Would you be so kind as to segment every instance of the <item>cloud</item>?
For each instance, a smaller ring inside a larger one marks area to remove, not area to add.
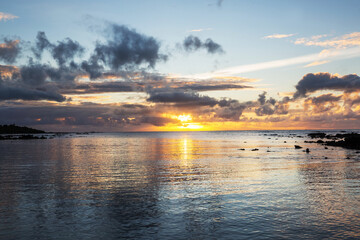
[[[297,91],[295,92],[293,97],[296,98],[306,97],[307,94],[315,92],[321,90],[334,90],[347,92],[360,91],[360,78],[358,75],[354,74],[345,75],[341,77],[334,75],[329,74],[331,73],[318,73],[314,74],[312,73],[307,74],[297,83],[296,88]]]
[[[220,53],[224,53],[224,51],[220,45],[209,38],[204,41],[206,42],[201,41],[198,37],[191,35],[187,37],[186,37],[183,42],[182,45],[185,50],[189,52],[193,52],[198,50],[200,49],[204,49],[210,54]]]
[[[104,68],[102,64],[109,67],[115,71],[128,69],[133,70],[140,68],[141,66],[149,68],[154,68],[157,63],[167,60],[168,56],[160,53],[160,42],[153,37],[144,35],[139,33],[135,30],[122,25],[110,24],[107,30],[107,41],[104,43],[98,42],[92,55],[89,61],[84,61],[82,64],[83,69],[88,72],[92,78],[99,75],[98,71]]]
[[[36,44],[32,49],[37,59],[40,59],[43,51],[46,49],[50,52],[53,58],[58,64],[59,66],[63,66],[67,63],[73,60],[75,56],[80,56],[84,53],[84,48],[77,42],[67,38],[62,41],[60,41],[55,44],[51,43],[47,38],[44,32],[38,32],[36,39]],[[75,65],[72,61],[72,65],[75,66]]]
[[[60,102],[65,101],[66,98],[59,93],[56,83],[60,83],[64,86],[70,82],[72,85],[77,73],[72,73],[69,69],[63,68],[52,68],[50,65],[29,63],[30,64],[19,68],[10,66],[0,66],[0,82],[1,94],[0,101],[5,100],[17,99],[18,100],[47,100]]]
[[[41,60],[43,51],[48,50],[53,58],[58,64],[59,67],[69,69],[80,73],[85,72],[90,75],[90,79],[96,79],[102,76],[104,72],[108,71],[119,72],[129,72],[139,70],[146,68],[154,68],[157,63],[162,61],[166,61],[168,56],[160,52],[161,43],[153,37],[144,35],[139,33],[135,30],[122,25],[112,24],[107,25],[104,35],[106,42],[97,42],[94,50],[88,60],[83,60],[78,64],[74,61],[75,57],[81,57],[85,50],[79,43],[69,38],[53,43],[49,41],[44,32],[38,32],[35,45],[31,48],[37,60]]]
[[[340,100],[341,100],[343,96],[342,95],[336,96],[335,96],[331,93],[327,94],[324,94],[317,97],[307,98],[304,103],[304,110],[306,111],[310,111],[314,113],[322,113],[330,111],[336,107],[338,108],[340,107],[338,104]],[[311,106],[311,111],[310,109]]]
[[[113,81],[95,82],[77,83],[70,87],[68,85],[63,88],[61,84],[57,86],[62,94],[91,94],[95,93],[118,92],[145,92],[146,86],[150,86],[158,88],[162,88],[167,87],[181,91],[194,91],[198,92],[209,91],[230,90],[239,89],[245,89],[254,88],[251,86],[239,84],[235,84],[220,81],[208,82],[203,83],[203,82],[198,83],[194,82],[178,81],[173,80],[169,81],[137,81],[131,80],[133,81]]]
[[[215,109],[215,117],[222,118],[220,119],[225,119],[234,121],[238,121],[244,110],[252,104],[250,103],[241,103],[237,100],[231,99],[223,99],[219,100],[218,105],[219,107]]]
[[[90,128],[106,129],[111,129],[116,131],[123,130],[128,130],[133,126],[149,125],[158,126],[163,126],[169,123],[179,123],[179,120],[174,119],[161,116],[157,109],[153,107],[140,104],[124,104],[120,105],[100,104],[86,103],[78,105],[72,105],[58,106],[46,103],[38,105],[32,106],[27,105],[7,106],[0,107],[0,122],[4,124],[33,125],[47,126],[51,129],[56,130],[60,128],[62,130],[66,129],[73,131],[80,128],[85,131]]]
[[[274,34],[270,35],[263,37],[265,39],[277,39],[286,38],[296,35],[294,34]]]
[[[346,34],[339,37],[328,39],[323,40],[323,38],[327,36],[328,35],[320,35],[314,36],[310,38],[301,38],[297,39],[294,43],[298,45],[314,46],[318,46],[326,48],[344,48],[360,46],[360,32],[354,32],[352,33]]]
[[[340,100],[342,96],[341,95],[339,96],[335,96],[331,93],[327,94],[324,94],[317,97],[313,97],[308,99],[311,100],[312,103],[318,105],[318,104],[322,104],[326,102],[331,102],[338,101]]]
[[[111,109],[107,106],[90,105],[70,106],[62,106],[47,105],[43,106],[28,106],[8,107],[4,107],[0,108],[0,122],[7,123],[12,123],[27,125],[43,125],[47,124],[64,125],[95,125],[104,124],[101,120],[106,119],[112,116]],[[99,121],[98,118],[102,119]]]
[[[0,83],[0,101],[7,100],[46,100],[53,101],[62,102],[66,100],[66,98],[60,94],[53,92],[39,90],[33,89],[29,89],[25,87],[17,86],[4,86],[4,85]]]
[[[60,66],[62,66],[68,61],[73,59],[76,55],[81,56],[84,51],[84,49],[79,43],[68,38],[61,42],[57,42],[59,43],[53,47],[52,52],[53,58],[57,61]]]
[[[211,28],[205,28],[201,29],[193,29],[188,32],[196,32],[209,31],[213,29]]]
[[[4,21],[7,22],[5,21],[10,20],[18,18],[19,17],[8,13],[0,12],[0,21]]]
[[[9,100],[46,100],[53,101],[62,102],[66,100],[66,98],[52,89],[45,89],[30,87],[18,79],[19,74],[17,73],[18,69],[5,66],[6,67],[0,66],[0,101]]]
[[[160,104],[177,109],[182,109],[192,113],[196,116],[200,116],[205,114],[210,121],[210,117],[211,118],[237,121],[242,114],[245,109],[253,104],[253,102],[241,103],[237,100],[225,98],[219,100],[205,95],[201,95],[196,92],[192,91],[181,91],[178,89],[172,89],[168,88],[160,89],[156,88],[154,89],[148,89],[149,98],[147,100],[148,102],[152,102]]]
[[[6,63],[14,63],[20,52],[19,40],[12,40],[5,38],[3,43],[0,44],[0,60],[5,62]]]
[[[35,45],[32,49],[33,52],[37,59],[41,59],[42,53],[45,50],[43,49],[51,48],[52,46],[52,45],[47,38],[45,34],[45,32],[38,32],[37,37],[36,35],[36,40]]]
[[[231,76],[243,73],[251,72],[269,69],[279,68],[294,65],[313,62],[315,61],[332,60],[347,59],[356,57],[360,57],[360,47],[353,47],[355,48],[341,49],[337,49],[330,52],[322,52],[315,54],[311,54],[297,57],[278,60],[259,63],[253,64],[242,65],[224,69],[219,70],[212,72],[203,73],[190,75],[186,76],[182,76],[183,78],[198,79],[207,79],[227,76]]]
[[[289,106],[288,103],[291,99],[289,97],[285,97],[280,101],[278,101],[270,97],[268,100],[266,97],[267,92],[264,91],[263,93],[258,95],[258,100],[257,100],[260,105],[258,108],[255,108],[255,112],[257,116],[260,116],[278,114],[283,115],[288,113]]]
[[[206,96],[199,95],[198,93],[192,91],[190,92],[185,92],[180,90],[174,89],[166,88],[164,89],[149,89],[148,92],[150,96],[147,99],[148,102],[163,103],[171,103],[175,104],[180,107],[209,106],[213,106],[217,104],[218,102],[216,99]]]
[[[325,60],[321,61],[315,61],[308,64],[303,67],[309,67],[316,66],[328,63],[331,61]]]
[[[177,87],[180,89],[188,90],[201,91],[211,91],[228,90],[241,89],[245,89],[254,88],[251,86],[236,84],[216,83],[217,82],[211,83],[212,82],[208,83],[195,83],[187,84],[183,86]]]
[[[42,64],[30,62],[29,64],[21,67],[20,70],[20,75],[14,75],[13,80],[22,82],[31,86],[39,86],[51,82],[56,82],[64,84],[69,83],[73,83],[76,77],[80,74],[79,70],[75,69],[75,70],[68,67],[55,68],[47,64]]]

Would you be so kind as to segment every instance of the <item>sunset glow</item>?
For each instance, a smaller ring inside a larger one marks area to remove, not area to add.
[[[182,122],[188,122],[192,120],[192,119],[191,115],[180,115],[176,117],[178,118],[176,119],[178,119]]]
[[[32,0],[0,1],[0,239],[104,239],[108,240],[127,239],[232,239],[360,239],[360,0],[105,0],[64,0],[60,1]]]
[[[119,1],[116,5],[120,12],[117,16],[104,14],[112,9],[97,11],[103,8],[100,3],[94,3],[98,16],[92,16],[87,12],[70,14],[61,10],[51,13],[55,20],[50,22],[42,15],[36,15],[48,25],[39,24],[23,25],[33,19],[32,12],[13,13],[9,8],[0,22],[5,37],[0,42],[0,124],[10,124],[27,125],[51,131],[90,131],[110,132],[143,131],[205,131],[270,129],[358,129],[360,116],[360,78],[358,69],[360,58],[360,31],[352,18],[347,24],[347,15],[340,18],[346,28],[333,29],[327,26],[338,26],[336,17],[331,19],[333,24],[315,26],[310,16],[298,22],[295,18],[288,22],[283,22],[281,7],[273,7],[269,1],[252,9],[246,1],[232,2],[219,1],[221,8],[199,1],[189,11],[203,19],[219,19],[219,22],[182,22],[174,19],[184,17],[177,12],[170,10],[172,18],[165,21],[155,19],[143,21],[146,12],[139,13],[137,4]],[[308,4],[296,3],[298,10],[329,20],[320,4],[312,10],[303,8]],[[340,8],[350,12],[356,9],[337,3],[333,13],[337,15]],[[247,16],[238,12],[249,8],[257,13]],[[155,10],[160,17],[170,13],[161,7]],[[274,19],[265,18],[269,9],[273,9]],[[144,1],[144,9],[153,7],[150,3]],[[257,26],[256,21],[262,21],[265,25]],[[205,6],[210,12],[202,12]],[[65,14],[68,23],[63,24]],[[187,7],[177,2],[178,7]]]

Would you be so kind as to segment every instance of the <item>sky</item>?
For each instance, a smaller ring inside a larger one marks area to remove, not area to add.
[[[312,129],[358,129],[360,125],[360,28],[360,2],[347,0],[341,1],[284,1],[251,0],[235,1],[228,0],[180,1],[165,0],[109,1],[39,1],[0,1],[0,124],[13,124],[29,126],[48,131],[192,131],[235,130]]]

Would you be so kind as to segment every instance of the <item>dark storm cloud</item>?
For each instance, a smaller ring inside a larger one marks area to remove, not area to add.
[[[179,122],[179,120],[163,117],[159,115],[160,113],[159,109],[156,108],[156,106],[148,106],[140,104],[124,104],[117,108],[116,107],[115,113],[117,118],[121,122],[125,124],[137,125],[146,124],[150,124],[156,126],[163,126],[169,123],[175,123]]]
[[[256,115],[259,116],[270,115],[274,114],[275,110],[275,107],[273,105],[267,104],[265,105],[263,105],[256,109],[255,110]]]
[[[85,72],[89,74],[89,78],[92,79],[96,79],[102,76],[102,71],[103,73],[104,67],[99,63],[99,59],[96,56],[92,56],[88,61],[84,61],[81,63],[81,67]]]
[[[84,49],[78,42],[74,41],[69,38],[68,38],[64,40],[55,45],[54,46],[51,52],[53,57],[58,63],[61,67],[62,66],[67,62],[71,60],[76,56],[80,56],[84,53]]]
[[[0,61],[2,61],[10,64],[15,62],[19,54],[21,49],[20,50],[19,40],[11,40],[7,38],[5,38],[3,43],[0,44]]]
[[[317,97],[307,98],[304,102],[304,108],[306,111],[309,110],[310,105],[311,106],[314,113],[320,113],[327,112],[333,109],[334,108],[339,106],[338,104],[341,99],[343,96],[342,95],[338,96],[334,96],[334,95],[330,93],[331,94],[324,94]]]
[[[0,81],[0,101],[7,100],[47,100],[61,102],[65,101],[67,99],[63,96],[55,92],[43,91],[35,89],[30,89],[20,86],[4,86]]]
[[[266,99],[266,94],[268,93],[264,91],[262,94],[259,94],[258,101],[260,105],[259,107],[255,109],[255,112],[257,116],[271,115],[276,114],[287,114],[288,112],[288,103],[290,99],[291,98],[285,97],[280,101],[278,101],[273,98]]]
[[[300,80],[296,86],[296,90],[297,90],[294,94],[294,99],[302,97],[306,97],[308,93],[312,93],[321,90],[335,90],[347,92],[351,92],[360,90],[360,77],[355,74],[345,75],[341,77],[336,76],[328,73],[316,73],[318,74],[309,73]]]
[[[47,38],[44,32],[38,32],[35,45],[32,49],[34,54],[37,59],[41,59],[42,54],[44,50],[48,50],[51,54],[53,58],[60,66],[64,66],[65,63],[69,63],[73,60],[75,56],[80,56],[84,53],[84,48],[77,42],[72,40],[69,38],[64,39],[63,41],[59,41],[55,44],[51,43]],[[73,61],[71,64],[74,65]]]
[[[47,38],[45,34],[45,32],[41,32],[39,31],[36,37],[36,40],[35,45],[32,49],[32,50],[34,54],[37,59],[41,59],[42,54],[44,50],[52,47],[52,45]]]
[[[46,65],[42,65],[30,64],[32,65],[25,66],[19,69],[14,67],[2,66],[0,68],[0,101],[7,100],[45,100],[56,101],[60,102],[65,101],[66,98],[59,93],[57,87],[46,80],[52,76],[50,75],[60,75],[56,77],[65,77],[58,73],[59,69],[53,69]],[[68,71],[64,71],[65,75],[70,73]]]
[[[220,45],[209,38],[204,41],[206,42],[201,41],[198,37],[191,35],[187,37],[186,37],[183,42],[182,45],[185,50],[189,52],[193,52],[201,49],[205,49],[208,53],[212,54],[219,53],[224,53],[223,49],[222,49],[221,45]]]
[[[92,94],[96,93],[125,92],[143,92],[144,90],[144,84],[137,83],[131,82],[126,82],[120,81],[118,82],[111,82],[89,83],[79,83],[74,86],[75,87],[70,88],[66,87],[62,88],[63,87],[59,86],[60,90],[61,93],[66,94]]]
[[[252,88],[251,86],[241,85],[236,84],[216,83],[193,83],[178,81],[170,81],[172,82],[153,80],[152,82],[150,79],[146,81],[120,81],[98,82],[82,83],[78,83],[73,87],[69,88],[68,86],[62,87],[62,85],[59,85],[60,92],[64,94],[89,94],[94,93],[117,92],[145,92],[146,86],[151,85],[152,87],[163,88],[168,85],[172,89],[176,89],[180,92],[189,91],[195,91],[199,92],[204,91],[211,91],[224,90],[239,89]]]
[[[170,106],[181,109],[186,109],[187,111],[191,111],[194,115],[209,114],[213,114],[215,118],[230,120],[238,120],[242,114],[245,109],[253,104],[253,102],[241,103],[237,100],[231,99],[220,99],[220,100],[204,95],[200,95],[199,93],[192,91],[181,91],[178,89],[169,89],[171,88],[159,89],[153,89],[147,90],[149,97],[146,101]]]
[[[4,107],[0,108],[0,122],[5,123],[13,123],[27,125],[54,124],[77,125],[94,125],[103,124],[97,120],[97,118],[100,117],[104,119],[111,117],[111,115],[108,108],[103,106],[100,107],[95,105],[96,106],[31,106],[9,107]]]
[[[203,96],[197,93],[192,91],[190,92],[186,92],[174,89],[168,88],[162,89],[152,89],[148,91],[149,95],[148,102],[163,103],[172,103],[177,105],[178,106],[213,106],[217,104],[217,100],[213,98],[207,96]]]
[[[179,120],[168,118],[157,116],[143,116],[145,117],[140,117],[138,120],[134,121],[134,123],[139,124],[150,124],[156,126],[164,126],[169,123],[178,123],[179,121]]]
[[[75,78],[82,73],[77,70],[74,70],[68,67],[54,68],[47,64],[43,64],[35,63],[30,62],[29,64],[21,67],[20,70],[20,75],[14,75],[13,78],[15,80],[20,81],[31,86],[37,86],[45,84],[47,82],[56,82],[64,84],[74,82]]]
[[[44,84],[47,77],[48,76],[46,72],[47,67],[45,65],[35,64],[30,64],[32,65],[24,66],[20,69],[21,82],[22,81],[28,85],[37,86],[43,84]]]
[[[103,43],[98,42],[90,59],[82,62],[82,68],[89,73],[91,78],[97,77],[99,73],[95,70],[102,70],[102,64],[109,67],[115,71],[127,69],[137,69],[142,66],[149,68],[154,68],[157,63],[163,61],[167,61],[167,55],[161,54],[160,49],[161,45],[160,42],[153,37],[144,35],[139,33],[135,30],[122,25],[110,24],[108,28],[107,41]]]
[[[311,100],[312,103],[317,105],[326,103],[327,102],[335,102],[339,101],[342,97],[341,95],[339,96],[334,96],[334,95],[330,93],[328,94],[324,94],[320,96],[316,97],[310,98],[307,100]]]
[[[83,105],[63,106],[46,105],[38,106],[28,106],[24,105],[14,106],[2,106],[0,109],[0,123],[5,124],[9,124],[13,123],[21,125],[55,125],[82,126],[84,125],[106,127],[105,126],[125,129],[129,126],[136,125],[148,124],[156,126],[162,126],[168,123],[178,123],[179,120],[163,117],[160,115],[154,107],[138,104],[125,104],[120,106],[88,103],[81,104]]]
[[[251,102],[245,103],[241,103],[237,100],[231,99],[221,99],[218,103],[219,108],[215,109],[216,116],[215,114],[215,116],[219,118],[237,121],[242,114],[245,109],[251,105]]]

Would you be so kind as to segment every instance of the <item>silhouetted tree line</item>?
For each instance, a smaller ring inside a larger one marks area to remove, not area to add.
[[[41,133],[45,133],[44,131],[31,128],[25,127],[16,126],[15,124],[10,124],[12,125],[0,125],[0,134],[22,134],[27,133],[32,134]]]

